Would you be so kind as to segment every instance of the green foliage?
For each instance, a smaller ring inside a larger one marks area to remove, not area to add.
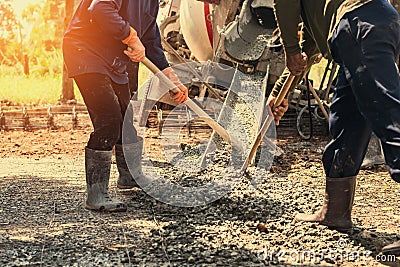
[[[65,0],[46,0],[42,9],[38,10],[33,5],[31,8],[37,11],[38,16],[33,22],[29,40],[30,53],[31,63],[35,66],[31,67],[34,71],[35,67],[39,73],[43,74],[50,73],[58,74],[62,73],[62,56],[61,52],[62,39],[64,31],[63,26]],[[47,29],[44,32],[43,29]]]
[[[64,31],[63,27],[64,27],[63,23],[65,14],[64,15],[65,0],[46,0],[44,5],[38,12],[37,18],[29,18],[33,23],[33,27],[30,34],[30,38],[29,43],[33,45],[34,50],[43,48],[47,51],[54,49],[61,48],[62,39]],[[26,13],[26,18],[28,21],[29,15],[28,17]]]
[[[0,29],[0,38],[8,39],[12,39],[16,33],[17,25],[17,20],[15,16],[15,13],[13,9],[11,3],[13,3],[9,0],[2,0],[0,3],[0,22],[1,20]]]
[[[63,61],[62,53],[61,49],[59,49],[52,51],[47,51],[44,49],[40,51],[40,52],[42,56],[38,56],[34,58],[33,59],[32,63],[31,73],[37,75],[46,75],[48,74],[53,75],[60,74],[62,73]]]
[[[20,52],[17,40],[18,34],[19,25],[14,11],[11,4],[11,0],[2,0],[0,3],[0,22],[1,20],[0,27],[0,64],[11,64],[18,60],[18,52]]]
[[[21,17],[17,18],[11,6],[11,0],[3,0],[0,3],[0,19],[2,22],[0,25],[0,65],[15,66],[21,66],[24,56],[28,56],[31,70],[36,71],[41,75],[48,74],[58,74],[62,73],[62,57],[60,52],[64,30],[64,24],[65,0],[44,0],[39,4],[30,4],[22,13]],[[58,64],[54,64],[58,59]]]
[[[41,72],[39,69],[35,69],[30,76],[24,76],[21,66],[11,66],[0,65],[0,102],[6,103],[9,102],[15,105],[39,105],[56,104],[60,99],[62,91],[62,77],[60,73],[48,71]],[[152,75],[142,64],[139,70],[139,85],[141,85]],[[47,70],[46,64],[53,65],[57,65],[61,66],[62,62],[58,55],[48,58],[49,62],[41,62],[43,70]],[[75,85],[74,89],[75,95],[78,102],[83,104],[83,100],[77,87]]]
[[[12,75],[14,68],[5,66],[1,66],[0,69],[1,72],[0,77],[0,98],[2,102],[9,102],[15,105],[19,105],[23,104],[28,105],[35,105],[56,104],[60,98],[61,92],[61,74],[29,75],[31,76],[20,75],[16,74]],[[83,102],[79,92],[76,90],[75,94],[79,102]]]

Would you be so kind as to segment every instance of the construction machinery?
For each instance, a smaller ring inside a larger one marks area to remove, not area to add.
[[[284,54],[278,36],[272,35],[276,27],[273,11],[273,1],[265,0],[243,0],[223,1],[218,5],[213,5],[195,0],[171,0],[168,15],[159,27],[163,38],[163,47],[167,52],[170,62],[177,63],[184,63],[188,61],[197,61],[201,62],[210,61],[225,64],[236,68],[246,74],[263,76],[268,72],[267,86],[272,87],[284,69]],[[201,88],[205,90],[210,88]]]
[[[203,109],[231,134],[238,133],[237,137],[244,147],[244,151],[249,152],[266,115],[266,99],[285,67],[284,53],[278,35],[274,34],[277,27],[273,12],[273,1],[267,0],[245,0],[223,1],[218,5],[214,5],[195,0],[172,0],[164,7],[169,9],[167,16],[160,25],[163,46],[168,58],[182,82],[189,88],[189,95]],[[140,122],[142,126],[146,123],[150,110],[156,106],[158,123],[163,126],[162,132],[167,135],[167,125],[181,125],[176,120],[174,124],[165,123],[164,118],[171,117],[167,109],[177,109],[168,101],[162,101],[161,96],[153,91],[160,87],[151,82],[147,86],[139,113],[141,117]],[[181,118],[181,124],[189,125],[194,121],[190,112],[186,109],[181,109],[182,116],[175,116]],[[215,147],[211,144],[219,143],[210,141],[204,154],[208,154]],[[215,141],[220,137],[213,133],[210,139]],[[246,128],[245,134],[239,132]],[[150,105],[148,100],[154,100]],[[158,105],[153,104],[157,99]],[[237,127],[240,123],[244,127]],[[271,133],[273,137],[275,127]]]
[[[285,65],[285,60],[283,48],[276,30],[277,26],[273,11],[273,0],[244,0],[220,1],[220,5],[215,5],[196,0],[169,0],[160,2],[168,10],[167,15],[160,25],[163,46],[169,61],[177,66],[175,70],[186,83],[190,91],[189,95],[198,100],[199,105],[207,111],[213,109],[206,106],[208,102],[201,102],[205,98],[211,98],[223,102],[214,115],[218,123],[228,129],[231,124],[238,123],[231,120],[231,113],[243,112],[243,102],[246,107],[244,113],[253,115],[251,119],[245,116],[241,119],[251,121],[251,130],[247,130],[247,140],[242,140],[247,151],[254,150],[254,141],[259,137],[260,129],[267,115],[266,100],[277,80],[283,72]],[[299,125],[299,111],[292,107],[304,98],[304,91],[299,88],[289,95],[291,109],[286,115],[281,127],[287,134],[292,135],[295,128],[300,135],[303,125]],[[328,62],[324,76],[329,72],[329,81],[325,83],[323,78],[320,86],[327,84],[325,88],[318,88],[318,93],[311,89],[313,98],[329,101],[335,70]],[[160,125],[165,125],[163,115],[168,115],[168,105],[159,104],[157,110],[157,119]],[[183,124],[188,126],[190,132],[192,117],[187,108],[182,110],[184,120]],[[327,129],[328,121],[322,120],[322,127],[314,127],[314,134],[328,134]],[[215,70],[224,66],[231,69],[222,74],[219,70]],[[210,141],[204,154],[211,151]],[[179,64],[188,63],[185,67],[179,69]],[[324,111],[321,101],[317,101],[322,111]],[[322,112],[323,118],[327,118],[327,112]],[[214,132],[210,140],[217,139]],[[305,88],[313,86],[308,84]]]

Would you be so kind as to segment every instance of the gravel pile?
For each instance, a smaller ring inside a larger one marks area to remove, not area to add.
[[[279,144],[284,149],[284,155],[275,159],[273,167],[269,173],[249,168],[249,177],[241,177],[231,192],[209,205],[194,207],[174,207],[155,200],[140,190],[119,191],[114,187],[117,175],[115,164],[112,170],[111,194],[128,203],[128,213],[104,214],[85,210],[83,206],[85,185],[82,160],[28,160],[0,159],[1,166],[12,166],[7,172],[3,168],[0,182],[0,266],[264,266],[268,265],[355,266],[376,266],[380,264],[376,259],[382,246],[400,238],[398,225],[400,221],[398,201],[400,194],[398,185],[391,181],[383,166],[365,170],[359,175],[354,212],[355,229],[352,235],[342,234],[312,223],[296,223],[293,219],[297,212],[312,212],[320,207],[324,190],[323,173],[319,155],[327,140],[316,140],[312,143],[290,140]],[[39,163],[48,165],[48,170],[33,168]],[[260,182],[256,190],[249,180],[255,178]],[[28,174],[23,174],[19,169],[32,169]],[[196,177],[192,177],[190,185],[196,184]],[[197,180],[197,184],[204,184],[202,180]],[[389,265],[396,266],[397,260]]]

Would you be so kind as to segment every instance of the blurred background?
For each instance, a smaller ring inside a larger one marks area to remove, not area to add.
[[[63,34],[76,6],[79,4],[80,0],[1,0],[0,5],[0,99],[2,106],[21,105],[38,105],[64,103],[74,101],[83,102],[79,92],[70,79],[67,79],[63,73],[62,42]],[[142,73],[140,83],[148,77],[148,72],[142,68]],[[165,7],[159,14],[165,16],[167,11]]]

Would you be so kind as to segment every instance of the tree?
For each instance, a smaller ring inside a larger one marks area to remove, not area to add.
[[[0,4],[0,22],[1,20],[0,29],[1,29],[0,34],[0,38],[7,38],[12,37],[15,32],[15,30],[17,26],[17,21],[14,10],[13,9],[10,0],[3,0]]]
[[[65,103],[72,100],[75,100],[74,90],[73,86],[73,82],[72,79],[68,78],[68,75],[66,67],[64,61],[63,64],[62,85],[62,91],[61,102]],[[64,32],[67,27],[72,17],[74,11],[75,1],[73,0],[66,0],[65,5],[65,9],[64,28]]]
[[[18,59],[15,55],[15,51],[18,47],[18,22],[10,0],[4,0],[0,2],[0,64],[6,64],[10,65],[15,64]]]

